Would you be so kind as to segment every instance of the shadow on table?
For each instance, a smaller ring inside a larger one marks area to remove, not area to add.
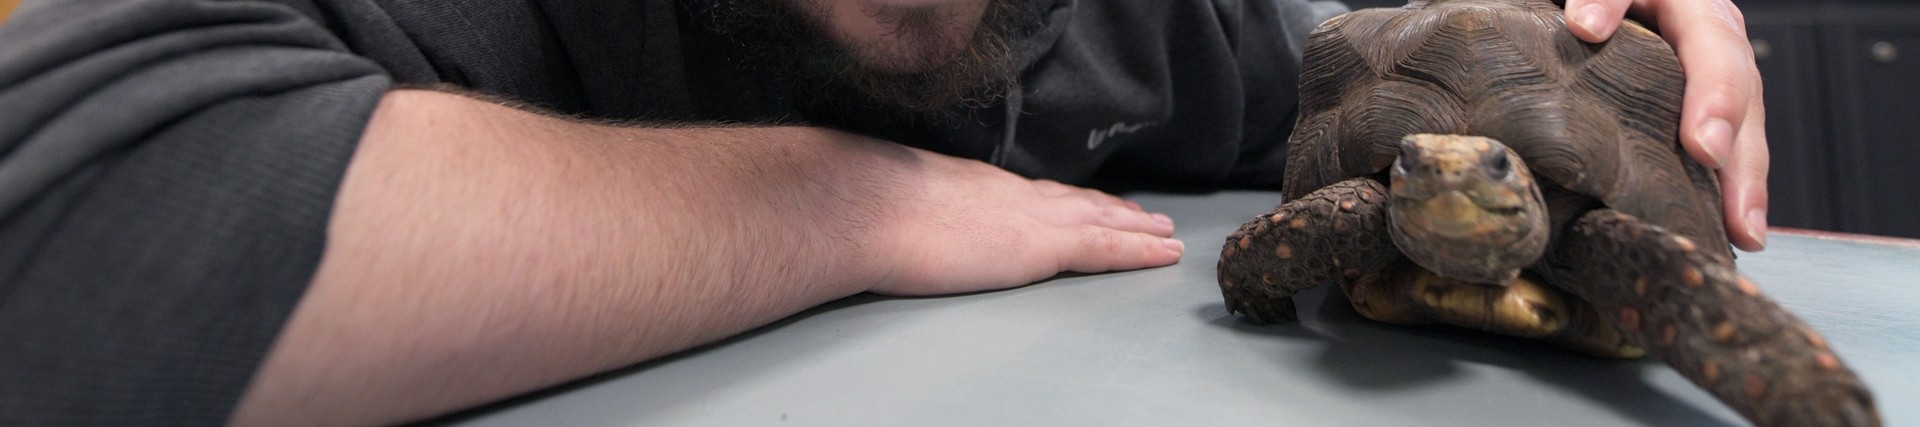
[[[1256,325],[1237,320],[1220,303],[1200,306],[1201,316],[1217,326],[1243,333],[1293,340],[1317,341],[1325,344],[1314,371],[1344,385],[1369,390],[1396,390],[1447,381],[1461,374],[1464,363],[1500,366],[1523,372],[1549,385],[1577,392],[1643,425],[1736,426],[1648,383],[1642,375],[1646,370],[1663,368],[1657,359],[1609,360],[1580,355],[1541,342],[1443,326],[1419,327],[1384,324],[1367,319],[1352,310],[1345,295],[1326,285],[1296,295],[1301,318],[1312,324]]]

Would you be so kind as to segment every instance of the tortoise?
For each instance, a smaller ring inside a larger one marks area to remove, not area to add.
[[[1677,138],[1684,80],[1676,55],[1654,31],[1628,20],[1606,43],[1584,43],[1569,33],[1559,6],[1546,0],[1415,0],[1403,8],[1360,10],[1331,19],[1311,33],[1303,64],[1299,108],[1282,183],[1283,205],[1243,225],[1226,240],[1216,273],[1228,310],[1253,324],[1296,321],[1293,294],[1319,284],[1338,282],[1355,309],[1369,319],[1398,324],[1440,323],[1545,340],[1589,354],[1628,358],[1650,352],[1758,426],[1880,424],[1871,393],[1814,330],[1771,300],[1737,270],[1720,214],[1721,201],[1716,174],[1686,156]]]

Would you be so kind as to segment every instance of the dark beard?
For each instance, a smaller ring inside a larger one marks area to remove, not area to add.
[[[946,122],[958,117],[958,110],[986,107],[1002,99],[1017,86],[1022,50],[1017,40],[1039,27],[1043,2],[1028,0],[991,0],[964,50],[947,55],[906,58],[908,65],[926,70],[912,73],[889,73],[863,64],[835,42],[828,31],[786,0],[683,0],[691,16],[714,33],[731,39],[755,58],[771,61],[791,80],[796,96],[807,103],[846,107],[889,109]],[[930,13],[910,13],[900,22],[904,31],[925,32],[912,36],[924,38],[918,42],[949,45],[946,40],[924,39],[941,33],[928,27],[940,18]]]

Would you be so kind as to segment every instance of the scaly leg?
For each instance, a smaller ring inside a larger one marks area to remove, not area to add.
[[[1731,262],[1684,237],[1623,213],[1603,208],[1586,214],[1570,225],[1558,249],[1551,251],[1540,269],[1550,283],[1562,287],[1598,307],[1630,341],[1661,357],[1665,362],[1759,426],[1872,426],[1881,424],[1870,393],[1855,374],[1840,361],[1820,335],[1760,292],[1748,279],[1736,273]]]
[[[1370,178],[1352,178],[1315,191],[1304,197],[1286,202],[1270,214],[1263,215],[1243,225],[1226,240],[1217,269],[1219,284],[1229,310],[1254,323],[1297,321],[1297,313],[1291,297],[1298,292],[1340,277],[1379,270],[1401,256],[1392,241],[1387,228],[1387,193],[1384,185]]]

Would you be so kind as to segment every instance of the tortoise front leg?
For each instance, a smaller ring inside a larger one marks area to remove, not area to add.
[[[1272,323],[1298,320],[1291,296],[1303,290],[1341,277],[1379,270],[1402,256],[1394,246],[1387,227],[1387,190],[1377,179],[1352,178],[1315,191],[1299,199],[1287,201],[1274,211],[1244,224],[1227,239],[1221,254],[1217,275],[1228,310],[1253,323]]]
[[[1559,249],[1552,251],[1541,269],[1547,281],[1591,302],[1610,317],[1629,340],[1654,354],[1759,426],[1872,426],[1880,424],[1871,394],[1858,377],[1839,360],[1817,332],[1759,292],[1753,283],[1735,271],[1732,262],[1688,239],[1620,212],[1604,209],[1586,213],[1569,227]]]

